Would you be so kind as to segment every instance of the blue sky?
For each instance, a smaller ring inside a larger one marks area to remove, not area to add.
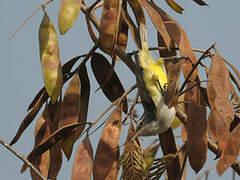
[[[43,85],[43,81],[39,56],[38,37],[38,29],[43,15],[42,11],[37,12],[31,19],[17,34],[15,38],[8,40],[9,37],[33,10],[40,5],[43,1],[23,0],[19,1],[7,0],[1,0],[0,5],[0,23],[1,27],[0,40],[0,52],[1,56],[0,75],[1,88],[0,93],[0,108],[1,116],[0,137],[9,143],[14,136],[21,122],[27,113],[26,109],[34,96]],[[206,0],[210,7],[201,7],[194,3],[188,0],[182,1],[178,1],[185,9],[182,15],[178,15],[169,8],[163,0],[158,0],[162,7],[166,12],[177,20],[186,32],[191,42],[193,48],[206,49],[214,43],[222,56],[228,60],[239,69],[239,56],[240,28],[239,13],[240,1],[225,1],[224,0],[212,1]],[[74,56],[80,55],[86,53],[93,45],[87,32],[84,15],[81,13],[74,27],[65,35],[59,37],[60,41],[60,54],[62,63]],[[22,174],[19,173],[22,162],[2,146],[0,146],[0,172],[2,179],[16,179],[21,180],[30,179],[29,171]],[[90,107],[88,119],[91,121],[95,120],[100,113],[110,104],[100,91],[94,93],[98,86],[92,74],[92,71],[89,69],[92,90]],[[23,134],[19,141],[13,147],[23,155],[27,155],[33,147],[35,121]],[[118,62],[116,68],[118,74],[127,90],[134,82],[136,78],[123,66],[121,62]],[[71,179],[70,178],[74,155],[68,163],[64,156],[63,166],[59,175],[59,180]],[[57,28],[57,13],[60,1],[56,0],[47,6],[47,12]],[[149,34],[149,46],[156,46],[156,40],[155,31],[151,30],[152,26],[148,20]],[[231,171],[226,172],[221,178],[213,171],[210,175],[210,179],[224,179],[230,175]],[[214,157],[209,153],[208,161],[204,167],[203,170],[210,166],[213,162]],[[128,52],[137,49],[131,41],[128,46]],[[188,170],[189,179],[195,178],[193,170]],[[91,137],[93,147],[97,147],[97,139]],[[74,154],[77,146],[75,145]],[[100,134],[101,130],[96,133]]]

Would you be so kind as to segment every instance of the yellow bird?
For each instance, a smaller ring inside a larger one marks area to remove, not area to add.
[[[136,74],[137,82],[140,95],[144,109],[144,114],[141,122],[137,128],[137,132],[134,138],[138,136],[149,136],[159,134],[167,131],[171,124],[174,125],[174,129],[180,125],[179,119],[175,119],[175,108],[173,107],[169,109],[164,100],[165,93],[167,89],[168,85],[168,80],[166,71],[164,63],[164,59],[160,58],[155,62],[152,57],[148,49],[147,40],[147,34],[146,25],[140,25],[139,29],[141,42],[141,48],[139,51],[139,55],[136,59],[137,69],[138,72]]]

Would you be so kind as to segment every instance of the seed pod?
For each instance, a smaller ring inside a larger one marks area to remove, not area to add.
[[[100,24],[100,44],[101,48],[111,55],[114,47],[117,41],[117,39],[119,23],[121,8],[121,0],[104,0],[103,8],[102,13]]]
[[[67,32],[74,24],[75,23],[81,8],[82,0],[61,0],[60,9],[59,7],[58,22],[59,30],[61,34],[63,34]]]
[[[63,81],[62,70],[61,64],[59,56],[59,50],[58,39],[56,31],[53,24],[50,20],[46,12],[44,12],[44,16],[40,26],[39,29],[39,40],[40,52],[40,56],[42,67],[43,74],[46,90],[52,101],[52,103],[55,103],[61,93]]]

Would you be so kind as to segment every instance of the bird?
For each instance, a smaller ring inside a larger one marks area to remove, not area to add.
[[[168,86],[168,81],[167,74],[164,63],[164,59],[160,57],[155,63],[148,49],[147,38],[147,28],[145,24],[140,24],[139,29],[141,45],[141,49],[139,49],[139,53],[135,54],[136,68],[137,69],[136,76],[136,80],[144,111],[143,115],[140,119],[141,121],[139,125],[137,126],[136,133],[132,139],[136,138],[138,136],[151,136],[163,133],[167,131],[171,125],[175,118],[176,111],[174,107],[169,108],[165,103],[165,94],[167,90]]]

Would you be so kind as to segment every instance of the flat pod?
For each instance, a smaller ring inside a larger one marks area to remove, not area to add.
[[[121,8],[121,0],[104,0],[103,8],[102,13],[100,24],[100,31],[99,29],[100,35],[100,46],[107,52],[111,55],[114,47],[117,42],[118,29],[119,25],[120,16]]]
[[[80,108],[80,99],[81,85],[80,80],[78,72],[73,78],[70,83],[64,95],[64,97],[61,112],[59,126],[60,128],[71,124],[76,124],[78,121],[79,112]],[[67,138],[60,141],[60,145],[67,158],[69,159],[72,153],[72,149],[75,142],[80,134],[72,134]]]
[[[61,34],[63,34],[67,32],[75,23],[79,13],[81,9],[82,0],[61,0],[60,9],[59,7],[58,22],[59,30]]]
[[[56,102],[61,92],[62,88],[63,80],[62,69],[60,60],[59,55],[59,50],[58,39],[56,31],[53,24],[50,20],[46,12],[44,12],[44,16],[40,26],[39,29],[39,39],[40,53],[40,57],[42,68],[45,86],[48,94],[52,100],[52,104]]]
[[[106,83],[105,81],[112,70],[112,67],[106,58],[102,55],[98,53],[94,53],[92,56],[91,62],[91,66],[95,77],[99,84],[103,92],[108,99],[112,102],[116,100],[118,98],[122,96],[122,95],[125,91],[115,71],[114,70],[111,77]],[[127,102],[126,97],[123,102],[123,110],[126,114],[127,113],[128,105],[127,107]]]
[[[170,7],[176,12],[180,14],[182,14],[182,12],[184,9],[178,4],[173,0],[165,0]]]
[[[109,180],[107,179],[117,180],[117,177],[119,168],[119,142],[121,133],[122,125],[122,118],[121,114],[122,112],[121,108],[117,107],[116,108],[110,116],[108,121],[103,129],[102,133],[97,149],[94,161],[93,175],[95,180]]]
[[[88,135],[79,146],[77,149],[77,150],[72,171],[72,173],[71,180],[77,180],[81,179],[86,180],[91,180],[91,176],[93,169],[93,151]]]

